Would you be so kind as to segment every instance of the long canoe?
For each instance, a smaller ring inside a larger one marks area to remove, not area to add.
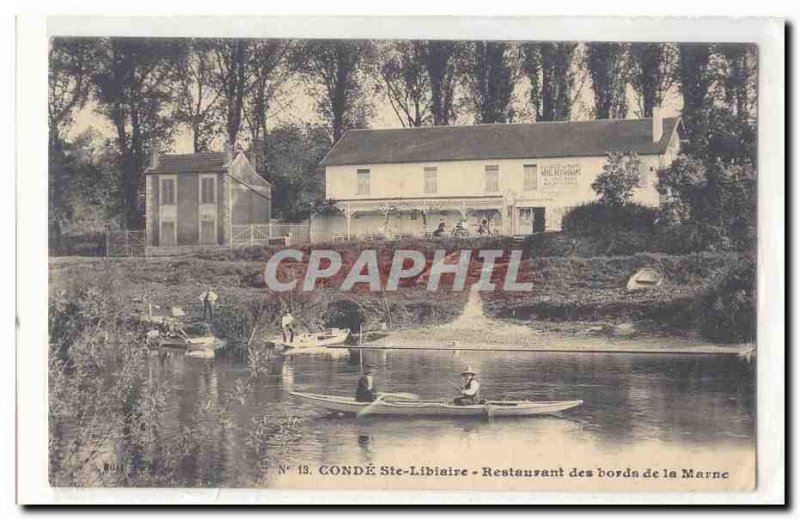
[[[294,397],[306,403],[330,410],[339,412],[356,414],[365,407],[372,404],[368,415],[401,416],[427,416],[460,417],[480,416],[499,417],[527,416],[551,414],[574,408],[583,404],[583,400],[563,401],[489,401],[484,404],[457,406],[449,400],[406,400],[386,398],[376,403],[357,402],[353,397],[336,396],[296,392],[288,392]]]

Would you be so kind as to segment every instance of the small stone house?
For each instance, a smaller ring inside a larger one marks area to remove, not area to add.
[[[224,152],[153,155],[150,167],[145,170],[145,222],[147,254],[170,253],[180,250],[201,247],[230,246],[235,235],[251,228],[268,226],[271,218],[271,184],[257,173],[253,164],[242,150],[236,153],[228,146]]]

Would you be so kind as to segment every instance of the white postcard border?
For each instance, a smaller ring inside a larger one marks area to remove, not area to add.
[[[16,181],[17,193],[17,501],[22,504],[80,503],[199,504],[306,504],[331,503],[350,504],[413,503],[492,504],[754,504],[781,503],[784,499],[785,416],[784,360],[785,338],[785,242],[784,28],[782,20],[705,18],[557,18],[351,17],[334,19],[326,17],[201,17],[61,17],[47,19],[41,16],[17,18],[17,125]],[[748,41],[759,44],[759,203],[757,421],[757,489],[748,493],[717,492],[677,493],[422,491],[335,491],[228,489],[122,489],[118,488],[52,489],[47,482],[47,282],[48,278],[47,219],[47,36],[66,35],[313,37],[379,38],[428,38],[524,40],[532,36],[540,40]]]

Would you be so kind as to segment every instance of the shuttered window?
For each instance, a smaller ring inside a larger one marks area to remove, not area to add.
[[[212,204],[216,203],[216,179],[213,177],[200,177],[200,191],[201,197],[200,204]]]
[[[538,172],[537,165],[533,164],[525,164],[524,167],[524,190],[529,191],[538,189]]]
[[[438,191],[438,167],[424,167],[424,192],[427,194],[436,194]]]
[[[160,203],[164,205],[171,205],[175,204],[175,179],[170,178],[166,179],[161,179],[160,192]]]
[[[370,169],[357,169],[357,195],[370,195]]]
[[[486,165],[485,168],[485,191],[490,192],[494,192],[499,191],[499,167],[496,165]]]

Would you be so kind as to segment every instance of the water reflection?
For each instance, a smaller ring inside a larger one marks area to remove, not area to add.
[[[212,360],[192,359],[177,355],[153,358],[153,377],[170,381],[175,387],[162,431],[173,439],[183,435],[194,444],[177,480],[183,485],[247,486],[264,481],[265,469],[287,460],[324,464],[382,463],[398,460],[437,463],[467,457],[476,464],[508,460],[537,462],[545,454],[559,453],[566,461],[613,457],[646,449],[662,451],[733,447],[750,450],[754,440],[755,366],[734,356],[714,356],[484,352],[364,351],[363,362],[378,365],[377,386],[384,391],[414,392],[427,399],[453,395],[449,382],[468,364],[479,371],[483,396],[495,399],[567,400],[584,399],[585,405],[561,417],[515,418],[493,420],[368,417],[360,420],[332,414],[291,399],[288,390],[351,396],[362,364],[343,349],[330,355],[326,352],[270,358],[268,374],[251,379],[251,388],[244,401],[230,404],[227,396],[251,376],[246,360],[222,358]]]

